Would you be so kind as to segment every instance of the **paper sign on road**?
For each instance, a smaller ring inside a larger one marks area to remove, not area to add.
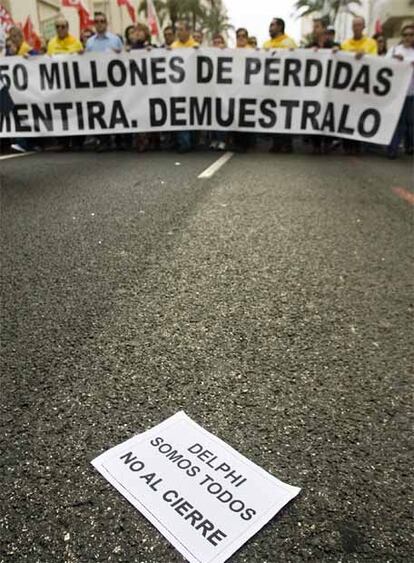
[[[278,511],[299,493],[300,489],[281,482],[190,419],[184,412],[180,412],[155,427],[109,450],[92,461],[95,468],[155,526],[190,563],[223,563],[274,516]]]

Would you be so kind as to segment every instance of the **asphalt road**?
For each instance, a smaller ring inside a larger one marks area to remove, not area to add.
[[[2,204],[2,343],[1,562],[104,562],[175,563],[183,559],[156,530],[91,467],[92,457],[181,410],[277,477],[304,491],[234,556],[231,562],[405,562],[413,559],[411,431],[413,314],[413,207],[392,188],[412,189],[412,166],[408,157],[394,163],[374,155],[360,157],[251,154],[234,156],[211,180],[196,177],[218,157],[211,154],[54,154],[46,154],[0,161]]]

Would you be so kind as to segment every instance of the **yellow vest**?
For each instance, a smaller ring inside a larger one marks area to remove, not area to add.
[[[282,35],[268,40],[264,43],[263,48],[267,49],[280,48],[294,48],[298,47],[294,40],[285,34]]]
[[[65,54],[70,54],[77,53],[83,50],[83,46],[81,42],[75,37],[71,35],[67,35],[64,39],[60,39],[57,35],[49,41],[47,51],[48,55]]]
[[[359,52],[361,51],[367,54],[373,55],[377,55],[377,44],[375,40],[370,38],[364,35],[361,39],[357,40],[353,38],[348,39],[344,41],[341,45],[341,49],[345,51],[352,52]]]
[[[196,41],[191,37],[185,42],[182,42],[179,40],[174,41],[170,47],[174,49],[179,48],[189,48],[199,46],[199,43]]]

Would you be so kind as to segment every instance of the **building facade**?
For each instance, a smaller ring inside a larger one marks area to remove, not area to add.
[[[24,23],[27,17],[30,16],[36,30],[40,31],[41,35],[49,38],[55,34],[54,21],[57,15],[61,13],[68,19],[71,32],[77,36],[79,33],[79,17],[76,9],[62,7],[61,0],[0,0],[0,2],[10,13],[16,23]],[[92,15],[95,11],[102,11],[106,13],[108,17],[112,31],[116,33],[123,33],[124,29],[133,22],[131,19],[126,8],[118,6],[117,0],[83,0],[84,5],[89,9]],[[132,5],[137,9],[140,0],[131,0]]]
[[[414,0],[362,0],[362,4],[351,6],[355,13],[364,17],[366,21],[366,33],[372,36],[375,32],[377,24],[381,24],[384,33],[389,40],[390,45],[399,41],[401,28],[405,23],[414,22]],[[353,14],[343,11],[338,16],[335,26],[337,33],[337,40],[340,42],[352,35],[352,24]],[[302,38],[311,32],[313,16],[303,17],[301,24]]]

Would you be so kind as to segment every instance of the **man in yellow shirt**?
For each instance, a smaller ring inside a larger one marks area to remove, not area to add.
[[[56,36],[49,41],[47,52],[48,55],[55,55],[74,54],[83,52],[83,45],[78,39],[69,33],[69,23],[64,17],[60,16],[55,20]]]
[[[191,31],[192,33],[191,27],[188,21],[182,20],[177,22],[176,29],[177,40],[172,43],[171,47],[172,49],[183,48],[199,48],[199,43],[192,38]],[[194,147],[194,135],[192,131],[178,131],[176,137],[178,153],[186,153],[191,151]]]
[[[263,48],[265,49],[269,49],[288,48],[293,49],[297,47],[295,41],[287,35],[285,33],[285,23],[283,19],[279,18],[274,18],[271,22],[269,29],[269,33],[271,38],[264,43]]]
[[[175,49],[178,48],[190,48],[199,47],[199,43],[191,37],[191,27],[187,21],[181,20],[176,24],[176,30],[177,40],[172,43],[171,48]]]
[[[269,29],[270,39],[264,43],[263,48],[267,50],[272,49],[295,49],[297,46],[294,40],[285,33],[285,23],[283,19],[279,18],[273,18],[270,24]],[[274,134],[272,137],[272,146],[269,152],[277,153],[281,152],[285,153],[289,153],[293,152],[293,139],[291,135],[285,134]]]
[[[363,17],[355,17],[352,23],[353,37],[346,40],[341,44],[341,49],[344,51],[353,52],[357,54],[357,58],[361,58],[364,54],[373,55],[377,55],[377,44],[375,40],[363,34],[365,27],[365,21]]]

